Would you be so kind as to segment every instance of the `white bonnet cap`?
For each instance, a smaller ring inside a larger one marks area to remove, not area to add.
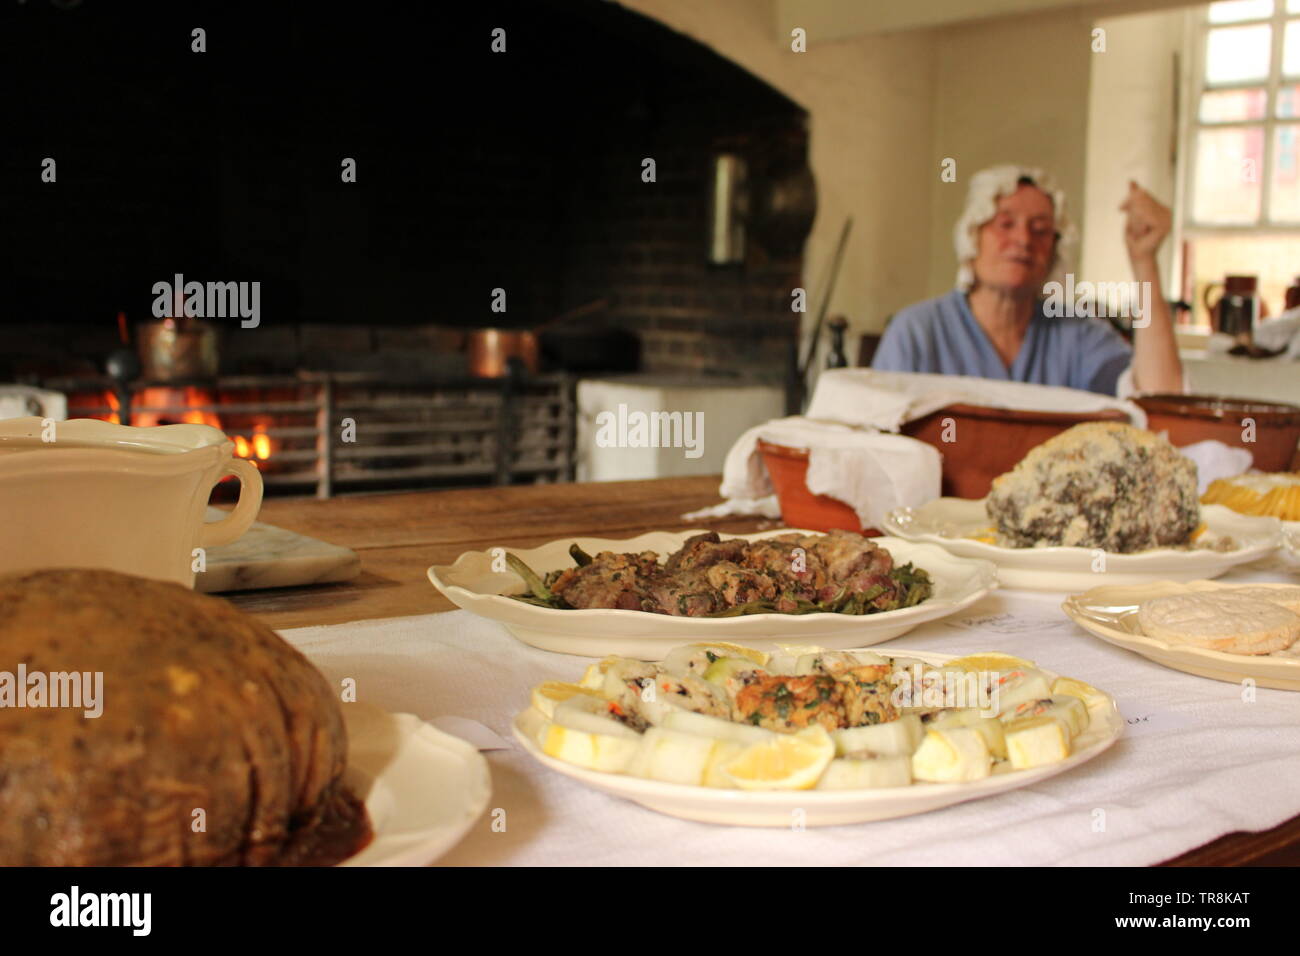
[[[1049,281],[1063,282],[1077,234],[1068,214],[1065,195],[1052,178],[1040,169],[1010,164],[983,169],[971,178],[965,207],[954,228],[954,240],[958,266],[956,287],[967,292],[974,284],[973,261],[977,254],[979,229],[993,218],[1000,198],[1015,193],[1022,179],[1029,179],[1051,199],[1054,207],[1055,224],[1058,237]]]

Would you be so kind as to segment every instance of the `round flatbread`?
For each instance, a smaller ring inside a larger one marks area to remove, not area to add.
[[[1175,644],[1187,645],[1237,654],[1257,655],[1270,653],[1288,648],[1300,638],[1300,616],[1275,603],[1226,591],[1215,591],[1172,595],[1144,602],[1139,608],[1139,623],[1145,635]]]
[[[1243,586],[1224,589],[1229,593],[1280,605],[1295,614],[1300,615],[1300,586],[1267,587],[1261,586]]]

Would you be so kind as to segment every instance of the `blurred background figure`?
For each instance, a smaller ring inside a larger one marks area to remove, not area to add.
[[[1064,193],[1040,170],[1007,164],[984,170],[972,177],[965,208],[954,233],[958,261],[957,288],[945,295],[902,309],[887,327],[872,365],[880,370],[955,374],[1069,387],[1103,393],[1182,391],[1183,381],[1170,311],[1162,295],[1156,253],[1171,227],[1171,211],[1132,181],[1121,208],[1126,214],[1124,236],[1134,279],[1150,292],[1139,299],[1150,307],[1150,316],[1135,316],[1132,346],[1107,323],[1078,312],[1073,301],[1048,303],[1049,283],[1057,283],[1057,294],[1074,285],[1065,281],[1075,233],[1068,217]]]

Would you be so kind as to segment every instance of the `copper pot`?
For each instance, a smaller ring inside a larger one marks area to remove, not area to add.
[[[495,328],[479,329],[469,333],[467,344],[468,364],[471,375],[478,377],[502,377],[508,373],[510,358],[518,358],[529,373],[534,374],[539,371],[539,352],[538,335],[542,330],[605,309],[609,303],[607,299],[598,299],[554,317],[531,330],[508,330]]]
[[[214,325],[199,319],[191,318],[181,319],[165,318],[160,320],[140,323],[136,329],[137,350],[141,366],[141,377],[147,381],[165,382],[214,379],[218,372],[217,331]]]
[[[519,358],[529,373],[536,373],[539,368],[539,351],[537,337],[531,330],[478,329],[469,334],[467,349],[469,369],[472,376],[493,378],[505,376],[508,372],[510,358]]]

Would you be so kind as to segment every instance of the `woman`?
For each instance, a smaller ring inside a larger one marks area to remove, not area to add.
[[[1149,316],[1135,317],[1132,348],[1106,321],[1078,315],[1073,303],[1044,303],[1050,278],[1063,283],[1063,249],[1072,237],[1062,194],[1039,170],[1000,165],[972,177],[966,208],[954,232],[960,267],[955,291],[901,310],[886,327],[872,366],[887,371],[946,373],[1071,387],[1107,394],[1142,392],[1182,392],[1183,380],[1170,311],[1164,299],[1155,256],[1170,227],[1170,211],[1133,182],[1121,209],[1127,213],[1125,240],[1135,279],[1149,291],[1137,303],[1149,303]]]

